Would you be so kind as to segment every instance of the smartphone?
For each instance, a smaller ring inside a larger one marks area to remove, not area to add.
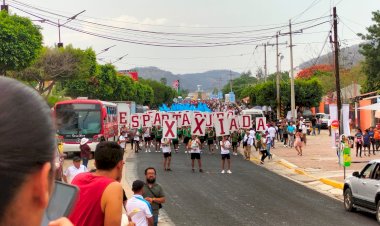
[[[52,196],[49,201],[47,209],[45,211],[43,219],[42,226],[46,226],[48,225],[50,221],[55,220],[61,217],[66,217],[69,215],[72,208],[76,199],[79,189],[75,186],[60,182],[61,181],[55,181],[55,187]]]

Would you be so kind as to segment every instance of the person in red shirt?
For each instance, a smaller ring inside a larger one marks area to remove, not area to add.
[[[78,200],[74,207],[72,212],[68,218],[77,226],[104,226],[120,226],[121,222],[123,198],[123,190],[119,181],[121,181],[123,165],[124,165],[123,156],[124,152],[118,143],[106,141],[98,144],[95,151],[95,158],[96,172],[83,173],[78,175],[73,179],[72,184],[79,187],[79,195]]]

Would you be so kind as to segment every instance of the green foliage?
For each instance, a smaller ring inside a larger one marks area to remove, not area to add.
[[[295,80],[295,95],[296,105],[300,107],[312,107],[319,106],[320,101],[322,97],[322,86],[319,80],[314,78],[307,80],[303,80],[299,79]],[[273,79],[266,82],[248,86],[241,92],[246,96],[250,96],[251,105],[270,106],[275,109],[276,105],[276,83]],[[280,81],[280,93],[281,103],[287,110],[290,109],[290,79]]]
[[[367,78],[364,84],[363,91],[368,92],[380,90],[380,31],[380,11],[372,12],[373,16],[372,20],[376,23],[367,28],[368,34],[364,35],[365,34],[359,34],[362,38],[362,39],[367,41],[366,43],[361,45],[361,49],[360,51],[365,57],[363,68],[364,73],[366,74]]]
[[[140,79],[141,83],[144,84],[148,85],[152,88],[153,92],[154,99],[152,101],[151,107],[157,107],[164,103],[169,104],[171,104],[173,100],[177,95],[176,91],[170,87],[163,84],[163,83],[153,80],[149,79],[145,80],[144,79]]]
[[[32,62],[38,55],[42,48],[42,36],[39,27],[32,24],[32,22],[27,18],[22,17],[15,15],[9,15],[4,11],[0,11],[0,75],[5,75],[5,72],[9,70],[21,70],[29,66]]]
[[[240,77],[236,78],[232,80],[232,89],[235,94],[236,98],[240,99],[244,97],[243,95],[242,97],[242,91],[243,91],[245,87],[249,86],[251,84],[257,83],[257,78],[253,77],[252,76],[250,71],[246,72],[243,72]],[[225,85],[222,90],[223,94],[229,93],[230,91],[230,83],[229,83]]]

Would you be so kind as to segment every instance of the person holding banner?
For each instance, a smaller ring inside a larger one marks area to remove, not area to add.
[[[178,153],[179,147],[179,134],[181,130],[180,128],[177,128],[177,137],[173,139],[172,138],[172,142],[175,152]]]
[[[221,173],[223,174],[226,172],[224,168],[225,168],[225,161],[227,158],[227,173],[230,174],[232,173],[230,169],[231,164],[230,159],[230,152],[231,144],[228,139],[228,137],[229,136],[225,135],[220,143],[221,149],[221,159],[222,157],[221,163],[222,169]]]
[[[249,130],[247,130],[243,139],[243,146],[245,147],[244,152],[245,160],[250,160],[251,146],[252,146],[254,142],[254,138],[250,135]]]
[[[171,148],[170,146],[171,140],[167,138],[162,138],[161,143],[162,150],[164,158],[164,170],[167,171],[173,171],[170,169],[171,157]]]
[[[239,135],[237,131],[234,131],[231,135],[232,149],[233,155],[237,155],[237,148],[239,137]]]
[[[213,128],[211,127],[209,127],[207,133],[207,139],[208,149],[210,154],[214,154],[214,138],[215,134]]]
[[[189,151],[191,155],[191,160],[192,172],[195,172],[194,167],[194,162],[196,158],[198,162],[198,164],[199,172],[203,172],[202,167],[201,158],[201,154],[200,145],[201,145],[200,141],[197,136],[193,135],[192,138],[188,142],[187,148],[191,151]]]
[[[155,136],[156,140],[155,147],[155,152],[160,152],[159,147],[160,149],[162,136],[163,135],[163,131],[160,125],[158,125],[157,128]]]
[[[189,143],[189,142],[191,139],[191,130],[189,126],[187,126],[183,128],[184,142],[185,146],[187,147]],[[185,153],[188,153],[188,151],[185,151]]]

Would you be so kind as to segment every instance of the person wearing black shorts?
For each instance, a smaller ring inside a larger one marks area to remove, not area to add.
[[[155,148],[155,152],[160,152],[159,148],[160,148],[162,136],[163,134],[163,130],[159,124],[157,127],[157,128],[155,136],[156,141]]]
[[[164,170],[167,171],[172,171],[170,167],[171,161],[171,150],[170,146],[171,140],[166,138],[162,138],[162,140],[160,141],[164,158]]]
[[[189,127],[186,127],[183,129],[184,143],[187,147],[189,143],[189,142],[191,139],[191,132]],[[186,154],[188,151],[185,151]]]
[[[193,135],[191,140],[189,140],[187,147],[190,151],[191,156],[191,160],[192,172],[195,172],[194,167],[194,163],[195,159],[197,159],[199,170],[199,172],[203,172],[202,167],[200,149],[200,140],[196,137],[198,136]]]
[[[208,128],[207,135],[207,141],[209,153],[214,154],[214,135],[215,137],[214,133],[213,128],[209,127],[211,128]]]
[[[220,141],[221,153],[221,163],[222,169],[221,173],[223,174],[226,172],[225,169],[225,162],[227,158],[227,173],[230,174],[232,173],[230,169],[231,164],[230,157],[230,152],[231,144],[229,140],[228,141],[228,136],[223,136],[222,140]]]

